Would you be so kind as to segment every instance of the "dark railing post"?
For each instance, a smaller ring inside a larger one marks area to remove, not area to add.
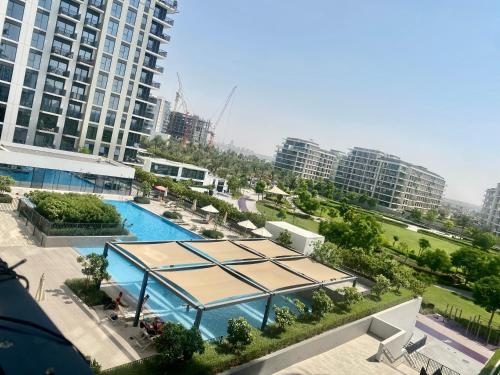
[[[197,310],[196,316],[195,319],[193,326],[199,329],[201,322],[203,311],[203,310],[200,306]]]
[[[149,274],[149,270],[145,270],[143,279],[139,296],[138,301],[137,307],[134,319],[133,326],[136,327],[138,326],[141,312],[143,303],[144,301],[145,293],[148,281]]]
[[[267,300],[267,302],[265,308],[264,315],[261,326],[261,330],[264,330],[266,327],[268,319],[271,306],[272,302],[272,295],[270,295]]]

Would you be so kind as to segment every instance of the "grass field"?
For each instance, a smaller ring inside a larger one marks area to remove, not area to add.
[[[426,291],[423,296],[424,303],[432,303],[437,310],[444,312],[446,309],[447,304],[457,306],[462,309],[462,318],[468,319],[472,316],[481,315],[481,320],[485,325],[489,320],[491,314],[481,307],[473,303],[474,302],[455,293],[435,286],[431,286]],[[498,312],[493,319],[494,325],[500,325],[500,315]]]
[[[394,235],[399,236],[399,242],[406,242],[411,250],[414,250],[418,255],[419,249],[418,242],[420,238],[426,238],[430,242],[432,249],[438,248],[447,252],[450,254],[455,251],[461,247],[459,244],[449,241],[445,239],[441,239],[421,233],[415,232],[398,226],[385,223],[381,223],[386,238],[392,244]]]
[[[494,374],[491,373],[495,367],[495,366],[500,360],[500,349],[498,349],[486,364],[485,366],[479,375],[496,375],[500,374],[500,366],[497,368]]]
[[[290,214],[286,217],[285,221],[298,226],[307,230],[312,231],[317,233],[319,229],[319,223],[314,221],[315,220],[301,218]],[[257,207],[260,212],[265,215],[267,220],[278,220],[277,215],[278,210],[271,208],[267,206],[262,202],[257,202]]]

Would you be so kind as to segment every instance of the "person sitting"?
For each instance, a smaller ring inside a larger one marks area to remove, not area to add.
[[[118,310],[120,306],[125,307],[127,307],[128,306],[121,301],[124,292],[120,291],[117,297],[113,300],[104,306],[104,309]]]
[[[142,320],[140,323],[140,328],[144,328],[149,335],[151,336],[155,336],[161,333],[162,329],[163,329],[164,323],[159,317],[155,317],[153,320],[147,319]]]

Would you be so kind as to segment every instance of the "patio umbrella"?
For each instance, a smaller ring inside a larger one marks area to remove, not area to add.
[[[35,298],[38,302],[43,301],[45,298],[45,292],[44,287],[45,279],[45,275],[44,272],[41,276],[39,283],[39,285],[36,293]]]
[[[192,211],[196,211],[197,205],[197,199],[194,199],[191,209]]]
[[[200,209],[204,212],[209,213],[213,213],[215,214],[219,212],[213,205],[209,205],[204,207],[203,207]]]
[[[236,223],[239,224],[237,225],[245,229],[252,230],[258,229],[257,228],[250,220],[246,220],[244,221]]]
[[[223,224],[226,224],[227,220],[228,212],[227,214],[227,210],[224,214],[223,219]]]
[[[252,230],[252,233],[260,237],[267,238],[272,238],[273,236],[269,231],[264,228],[266,227],[263,227]]]
[[[276,186],[274,186],[270,189],[265,191],[267,192],[265,193],[271,194],[283,196],[289,196],[289,194],[285,192]]]

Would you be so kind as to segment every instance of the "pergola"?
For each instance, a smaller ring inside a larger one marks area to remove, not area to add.
[[[185,302],[197,310],[194,326],[199,327],[201,322],[203,312],[231,305],[267,298],[261,329],[265,329],[272,303],[272,296],[315,289],[324,286],[343,283],[350,281],[355,285],[357,277],[345,271],[327,267],[296,251],[282,246],[268,239],[248,239],[246,240],[205,240],[121,242],[106,243],[103,255],[107,256],[110,248],[130,261],[144,273],[134,320],[134,326],[138,325],[148,281],[151,276]]]

